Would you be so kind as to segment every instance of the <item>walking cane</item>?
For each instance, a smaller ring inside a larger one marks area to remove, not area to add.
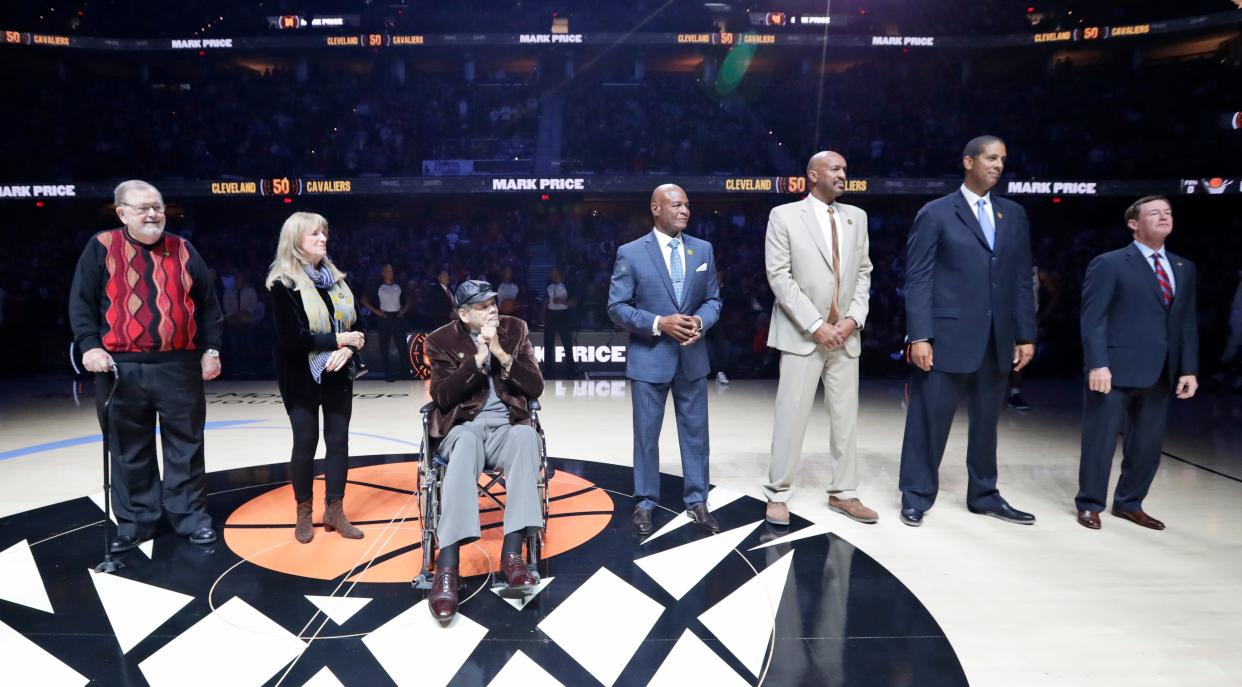
[[[103,406],[102,415],[103,477],[105,518],[103,526],[104,534],[104,560],[94,568],[95,572],[102,573],[112,573],[124,567],[124,563],[118,560],[114,560],[111,553],[112,535],[107,522],[111,520],[110,467],[110,406],[119,382],[119,373],[115,362],[111,362],[110,367],[112,379],[111,388]]]

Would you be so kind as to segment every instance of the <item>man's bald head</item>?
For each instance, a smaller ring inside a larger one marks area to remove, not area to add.
[[[690,215],[688,199],[683,189],[675,184],[662,184],[655,188],[652,193],[650,206],[655,225],[658,230],[670,236],[676,236],[686,228]]]
[[[845,191],[845,183],[847,179],[847,165],[844,157],[835,151],[826,150],[815,153],[807,162],[807,180],[810,191],[817,199],[830,204]]]

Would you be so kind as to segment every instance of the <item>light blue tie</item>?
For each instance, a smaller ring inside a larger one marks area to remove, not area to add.
[[[990,249],[995,249],[995,226],[990,212],[988,212],[985,200],[981,199],[977,200],[978,212],[978,219]]]
[[[681,304],[684,279],[684,268],[681,255],[679,249],[680,243],[678,239],[674,238],[667,244],[671,251],[670,260],[670,275],[676,300],[678,307]]]

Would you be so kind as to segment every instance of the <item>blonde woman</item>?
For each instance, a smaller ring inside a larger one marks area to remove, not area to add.
[[[291,477],[296,503],[295,539],[306,544],[313,538],[312,504],[315,454],[319,435],[319,416],[322,409],[325,446],[325,509],[322,520],[325,532],[337,531],[345,538],[360,539],[364,533],[349,522],[343,510],[348,454],[348,430],[352,408],[352,388],[351,359],[365,344],[363,332],[351,331],[357,320],[354,298],[344,275],[327,256],[328,224],[324,216],[297,211],[283,223],[276,252],[266,283],[272,295],[272,310],[276,334],[276,365],[279,388],[290,420],[293,436]]]

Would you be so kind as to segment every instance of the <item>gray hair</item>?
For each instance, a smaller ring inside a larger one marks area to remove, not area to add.
[[[150,183],[141,180],[131,179],[122,182],[115,187],[114,192],[114,203],[118,205],[123,204],[128,193],[132,191],[149,190],[154,192],[160,196],[162,201],[162,193]]]

